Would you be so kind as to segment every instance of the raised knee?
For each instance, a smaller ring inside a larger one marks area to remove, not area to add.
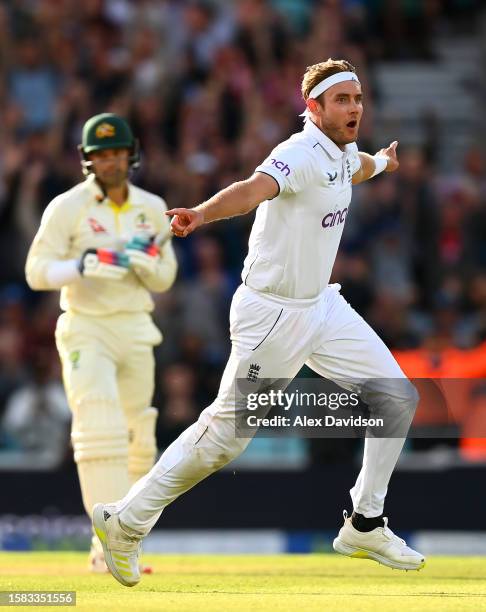
[[[399,379],[393,393],[393,402],[398,412],[410,422],[413,418],[419,401],[419,395],[417,389],[409,379]]]
[[[410,380],[406,379],[404,384],[403,395],[403,401],[407,408],[411,413],[414,413],[417,407],[419,400],[419,394],[415,386]]]

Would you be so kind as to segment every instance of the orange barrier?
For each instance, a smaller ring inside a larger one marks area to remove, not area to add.
[[[420,399],[413,425],[417,427],[457,425],[461,434],[459,445],[461,456],[471,461],[486,461],[486,381],[480,379],[486,377],[486,342],[472,349],[463,350],[452,347],[439,348],[433,345],[413,350],[394,351],[394,355],[406,375],[413,381],[420,395]]]

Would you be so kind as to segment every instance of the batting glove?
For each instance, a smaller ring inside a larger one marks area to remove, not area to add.
[[[80,273],[83,277],[116,280],[120,280],[124,278],[128,271],[129,265],[129,259],[127,255],[110,249],[87,249],[83,254],[79,262],[78,267]]]
[[[158,262],[160,258],[160,249],[154,244],[152,239],[135,236],[125,247],[125,253],[129,256],[130,267],[134,270],[137,275],[142,277],[155,275]]]

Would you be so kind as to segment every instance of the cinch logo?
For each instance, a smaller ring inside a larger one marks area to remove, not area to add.
[[[275,160],[277,159],[271,158],[271,163],[278,169],[286,173],[286,176],[289,176],[290,172],[290,170],[289,166],[281,161]]]
[[[322,223],[323,228],[333,227],[340,224],[344,223],[347,215],[348,208],[347,207],[342,210],[331,213],[329,213],[323,218]]]

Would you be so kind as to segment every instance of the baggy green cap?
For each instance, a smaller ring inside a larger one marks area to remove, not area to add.
[[[95,151],[113,148],[125,148],[132,149],[135,145],[135,139],[128,123],[124,118],[112,113],[103,113],[94,116],[87,120],[83,127],[82,134],[82,140],[80,148],[85,155]]]

